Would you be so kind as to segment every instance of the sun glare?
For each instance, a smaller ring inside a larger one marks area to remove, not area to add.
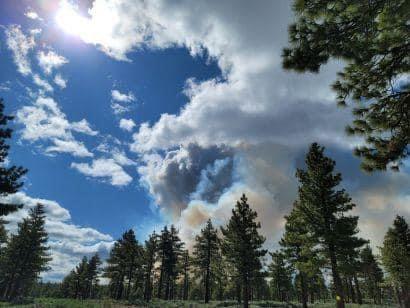
[[[63,1],[60,6],[55,17],[56,22],[59,27],[65,32],[72,35],[81,36],[82,31],[85,31],[87,27],[87,19],[79,14],[76,7],[65,1]]]

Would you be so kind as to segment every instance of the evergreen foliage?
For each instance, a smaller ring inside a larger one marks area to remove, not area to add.
[[[355,241],[355,235],[358,231],[357,226],[358,217],[345,214],[355,206],[351,201],[351,199],[344,189],[337,189],[342,179],[341,174],[334,172],[335,161],[323,155],[324,148],[313,142],[305,159],[306,166],[306,170],[298,169],[296,175],[300,182],[299,191],[299,207],[305,225],[317,240],[329,262],[331,267],[336,296],[338,307],[344,307],[344,294],[338,261],[338,256],[346,245],[349,245],[351,241]]]
[[[227,259],[234,267],[238,276],[239,281],[242,287],[243,304],[245,308],[249,307],[250,293],[250,285],[255,278],[259,276],[262,268],[261,262],[261,258],[265,255],[267,251],[261,248],[266,239],[259,234],[258,230],[261,226],[260,223],[255,221],[257,217],[257,213],[251,209],[247,201],[247,197],[243,195],[232,211],[232,215],[226,227],[220,227],[223,235],[222,250]]]
[[[381,249],[382,259],[383,264],[394,284],[396,291],[399,303],[403,307],[410,307],[410,231],[409,227],[403,216],[397,216],[393,222],[393,226],[389,228],[384,238],[383,245]]]
[[[7,246],[1,258],[0,277],[0,293],[3,298],[10,301],[18,299],[27,295],[38,278],[40,273],[48,269],[47,264],[50,260],[48,253],[48,248],[46,245],[48,238],[44,227],[45,223],[44,205],[38,204],[35,208],[31,209],[28,217],[24,218],[22,222],[18,224],[18,228],[17,233],[12,235],[8,241]]]
[[[9,115],[4,115],[4,110],[5,106],[3,101],[0,97],[0,197],[6,197],[7,195],[16,193],[23,185],[21,178],[27,173],[27,169],[20,166],[8,166],[8,158],[10,146],[7,144],[7,140],[11,138],[13,130],[8,127],[8,123],[14,119],[14,117]],[[1,245],[7,242],[7,235],[4,225],[8,222],[3,217],[17,210],[23,206],[20,204],[13,204],[0,202],[0,254],[1,252]]]
[[[365,136],[368,145],[357,147],[355,153],[362,158],[362,167],[368,171],[383,170],[389,165],[397,169],[401,161],[409,156],[410,128],[410,82],[404,77],[410,72],[410,23],[410,5],[408,0],[343,1],[339,0],[322,1],[312,0],[295,0],[293,8],[296,15],[296,22],[289,27],[289,35],[290,47],[283,50],[283,68],[304,72],[318,72],[320,67],[332,59],[343,59],[345,64],[344,70],[338,73],[338,79],[333,85],[339,105],[345,105],[351,100],[356,103],[353,113],[355,120],[347,129],[347,133]]]
[[[206,224],[205,228],[202,229],[200,235],[196,236],[194,248],[193,252],[194,258],[194,264],[199,270],[202,274],[202,280],[204,285],[205,291],[204,298],[204,302],[208,303],[211,297],[211,280],[214,276],[214,273],[212,271],[212,265],[214,261],[218,256],[219,250],[219,240],[217,234],[217,230],[213,226],[211,220],[209,219]]]
[[[61,292],[62,296],[69,298],[85,299],[92,298],[96,298],[96,292],[98,288],[98,278],[100,273],[100,269],[101,261],[97,253],[88,260],[88,257],[83,257],[82,261],[78,264],[76,268],[69,273],[63,280],[61,286]]]

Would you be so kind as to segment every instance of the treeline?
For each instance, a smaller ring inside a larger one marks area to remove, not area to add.
[[[100,268],[98,258],[84,259],[63,281],[61,288],[63,296],[85,299],[96,295],[91,291],[97,287],[99,269],[103,278],[108,280],[105,294],[117,300],[143,301],[150,302],[153,298],[167,300],[202,300],[206,303],[212,300],[236,300],[246,308],[251,300],[275,300],[284,302],[299,301],[305,307],[318,301],[334,300],[338,307],[344,307],[345,303],[362,304],[365,300],[377,304],[395,302],[403,307],[410,307],[410,229],[404,218],[397,216],[385,236],[380,259],[370,248],[369,241],[358,236],[358,216],[351,215],[351,211],[355,206],[347,192],[341,188],[342,175],[334,171],[335,162],[324,154],[324,148],[316,144],[312,144],[306,157],[306,169],[297,169],[296,176],[300,182],[297,198],[290,213],[285,218],[285,229],[279,244],[280,249],[269,253],[262,247],[266,239],[259,234],[260,224],[257,219],[257,213],[251,208],[245,195],[238,201],[226,226],[217,229],[209,219],[197,237],[190,252],[180,238],[174,226],[165,226],[158,235],[155,231],[143,244],[138,242],[133,231],[128,229],[114,245],[104,267]],[[385,277],[379,261],[387,272]]]

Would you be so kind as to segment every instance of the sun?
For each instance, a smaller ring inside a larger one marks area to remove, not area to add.
[[[71,4],[66,1],[62,1],[58,10],[55,17],[56,22],[59,27],[65,32],[69,34],[77,36],[81,36],[82,32],[87,29],[87,19],[79,14],[77,8]]]

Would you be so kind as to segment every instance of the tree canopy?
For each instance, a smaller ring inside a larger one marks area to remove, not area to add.
[[[293,7],[297,21],[289,27],[289,48],[283,49],[283,65],[285,69],[290,69],[300,72],[318,72],[320,67],[332,59],[342,59],[345,65],[343,71],[339,72],[333,87],[337,94],[337,100],[340,105],[345,105],[352,101],[356,103],[353,112],[355,119],[347,129],[347,133],[365,136],[366,145],[357,147],[355,153],[362,158],[362,166],[366,171],[383,170],[388,166],[397,169],[403,159],[409,156],[410,128],[410,82],[408,75],[410,68],[410,2],[406,0],[391,1],[387,0],[355,1],[331,0],[295,0]]]

